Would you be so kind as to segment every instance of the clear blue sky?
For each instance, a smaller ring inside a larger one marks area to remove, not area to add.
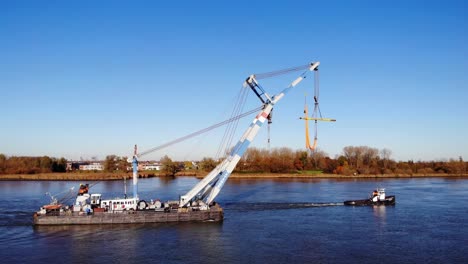
[[[324,116],[336,118],[336,123],[322,123],[319,128],[319,148],[333,157],[341,153],[343,147],[364,145],[380,149],[387,148],[393,151],[392,158],[398,160],[436,160],[462,157],[468,160],[468,40],[468,10],[466,1],[167,1],[0,1],[0,72],[1,110],[0,152],[9,155],[46,155],[73,159],[94,157],[103,158],[109,154],[130,155],[135,142],[143,151],[223,120],[230,114],[231,104],[247,75],[320,61],[321,109]],[[276,106],[271,133],[272,147],[286,146],[295,150],[304,148],[304,127],[298,117],[302,115],[304,93],[313,94],[313,79],[307,79]],[[177,160],[214,156],[223,129],[150,155],[147,159],[157,159],[166,154]],[[289,83],[283,80],[263,86],[268,90],[277,91]],[[253,144],[257,147],[266,147],[266,127]],[[238,132],[242,133],[253,116],[240,122]],[[249,110],[259,105],[252,95],[245,110]]]

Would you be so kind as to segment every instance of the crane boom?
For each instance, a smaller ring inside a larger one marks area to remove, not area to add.
[[[217,196],[244,153],[257,134],[262,125],[264,124],[271,112],[275,104],[284,97],[287,93],[304,79],[309,71],[313,71],[319,66],[320,62],[313,62],[308,65],[308,69],[297,78],[285,89],[273,97],[270,96],[259,86],[254,74],[248,77],[245,83],[245,86],[249,86],[259,98],[263,104],[262,110],[260,111],[232,150],[229,156],[225,159],[217,166],[203,179],[197,184],[186,194],[180,197],[179,207],[187,206],[191,202],[203,203],[209,205]]]

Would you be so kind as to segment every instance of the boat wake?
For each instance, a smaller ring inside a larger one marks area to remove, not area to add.
[[[0,227],[7,226],[27,226],[32,224],[32,213],[29,211],[19,211],[12,210],[8,211],[5,211],[0,213]]]
[[[318,207],[341,206],[345,204],[341,202],[339,203],[308,203],[302,202],[304,203],[298,202],[300,203],[227,203],[223,205],[224,210],[243,211],[251,211],[274,210],[298,209]]]

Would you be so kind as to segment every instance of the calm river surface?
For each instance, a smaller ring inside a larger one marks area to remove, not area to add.
[[[468,179],[422,178],[423,179],[345,180],[228,180],[217,200],[225,210],[225,220],[221,223],[204,223],[92,226],[32,227],[32,213],[49,201],[45,192],[58,193],[75,186],[76,191],[80,182],[66,182],[44,181],[22,182],[7,181],[0,182],[0,255],[1,263],[268,263],[468,263]],[[140,180],[139,190],[141,199],[152,199],[175,200],[191,188],[198,180],[189,176],[173,179],[152,178]],[[393,207],[349,207],[339,204],[344,200],[366,198],[375,187],[385,187],[389,195],[396,195],[397,204]],[[90,191],[102,193],[107,198],[113,198],[123,193],[123,181],[97,183]]]

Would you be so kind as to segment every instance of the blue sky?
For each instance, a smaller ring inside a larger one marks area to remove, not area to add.
[[[342,153],[343,147],[362,145],[393,150],[392,158],[398,160],[436,160],[462,157],[468,160],[468,119],[467,4],[463,1],[285,1],[181,1],[46,1],[1,1],[0,6],[0,70],[1,110],[0,152],[9,155],[47,155],[72,159],[97,157],[102,158],[109,154],[130,155],[134,144],[145,150],[221,121],[229,116],[233,101],[246,77],[253,73],[263,73],[320,60],[320,103],[323,116],[337,118],[337,123],[319,124],[319,148],[333,157]],[[304,148],[304,126],[298,118],[303,112],[304,93],[313,94],[313,79],[307,79],[276,105],[271,133],[272,147]],[[208,134],[147,156],[146,159],[158,159],[166,154],[175,159],[199,159],[205,156],[214,156],[224,130],[219,129]],[[280,91],[298,74],[264,83],[266,91]],[[267,131],[265,127],[252,145],[266,149]],[[245,110],[258,107],[258,100],[251,94]],[[241,120],[237,134],[242,133],[254,116]]]

